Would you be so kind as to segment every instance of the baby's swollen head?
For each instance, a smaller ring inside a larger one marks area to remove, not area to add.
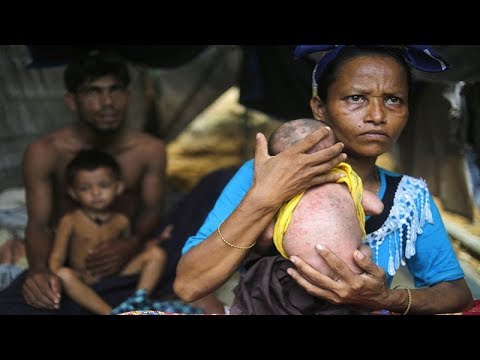
[[[308,135],[321,128],[328,126],[327,124],[322,121],[313,119],[296,119],[284,123],[271,134],[269,141],[269,152],[271,156],[276,155],[284,150],[300,141]],[[330,131],[328,136],[317,143],[309,152],[312,153],[326,148],[335,144],[336,140],[332,131]]]

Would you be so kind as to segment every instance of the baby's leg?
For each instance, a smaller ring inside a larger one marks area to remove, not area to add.
[[[83,281],[81,279],[78,273],[72,269],[65,267],[61,267],[56,273],[60,278],[65,292],[76,302],[90,311],[97,314],[109,314],[113,308],[107,303],[90,287]]]
[[[153,242],[149,242],[143,251],[131,260],[120,274],[123,275],[129,275],[141,273],[140,279],[136,289],[145,289],[149,295],[151,293],[158,283],[165,269],[167,261],[167,254],[165,250],[157,245]]]

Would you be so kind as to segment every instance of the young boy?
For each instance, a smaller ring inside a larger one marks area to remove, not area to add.
[[[56,232],[52,251],[49,261],[50,270],[59,276],[66,293],[75,301],[90,311],[97,314],[114,314],[131,310],[136,310],[142,307],[148,307],[149,302],[148,297],[158,283],[166,264],[166,252],[153,244],[132,258],[121,271],[119,275],[141,274],[135,295],[114,309],[92,290],[90,286],[100,280],[99,276],[86,271],[85,261],[89,251],[102,241],[107,241],[112,238],[127,238],[130,234],[130,221],[124,214],[112,211],[111,207],[124,188],[121,171],[119,165],[111,155],[98,149],[80,151],[66,167],[66,178],[69,195],[78,203],[79,207],[67,213],[61,218]]]
[[[333,171],[342,172],[346,176],[337,183],[328,183],[313,187],[295,197],[281,207],[276,217],[257,241],[257,246],[265,251],[272,241],[280,254],[287,259],[294,255],[300,257],[320,272],[336,280],[335,274],[314,248],[320,241],[334,251],[350,268],[355,273],[363,272],[355,263],[352,256],[353,252],[360,247],[365,236],[365,212],[369,214],[380,214],[383,209],[383,203],[375,194],[363,189],[361,180],[348,164],[340,163]],[[262,258],[245,273],[235,291],[235,299],[231,309],[231,314],[256,314],[265,315],[288,314],[353,314],[362,313],[362,309],[350,307],[342,307],[316,301],[297,285],[285,271],[292,263],[277,256]],[[327,125],[320,121],[311,119],[299,119],[283,123],[271,136],[269,142],[269,153],[273,156],[283,151],[314,131]],[[315,145],[309,152],[315,152],[331,146],[336,142],[334,134],[330,130],[330,135]],[[370,248],[362,246],[362,251],[371,254]]]

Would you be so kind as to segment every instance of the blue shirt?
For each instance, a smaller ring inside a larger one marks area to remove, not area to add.
[[[417,231],[407,250],[406,234],[411,232],[407,225],[392,226],[392,216],[389,217],[382,228],[367,236],[368,243],[372,248],[374,261],[385,270],[389,286],[396,271],[400,266],[400,262],[404,261],[412,275],[416,287],[431,286],[439,282],[461,279],[464,275],[450,241],[437,208],[426,186],[422,187],[421,180],[409,177],[404,177],[406,181],[401,183],[406,190],[413,186],[418,190],[408,204],[418,207],[412,213],[420,213],[420,210],[428,208],[428,215],[431,215],[431,221],[425,221]],[[197,234],[188,238],[182,250],[183,254],[206,239],[217,229],[218,225],[232,213],[242,200],[252,185],[254,173],[253,166],[253,160],[249,160],[240,168],[224,189]],[[381,185],[379,195],[382,199],[386,191],[396,191],[395,198],[403,192],[395,189],[386,189],[386,176],[399,177],[400,175],[379,168]],[[388,227],[391,230],[389,234],[379,238],[378,234],[387,231]],[[424,196],[417,195],[423,191]],[[409,191],[403,191],[408,195]],[[416,219],[415,224],[420,222]]]

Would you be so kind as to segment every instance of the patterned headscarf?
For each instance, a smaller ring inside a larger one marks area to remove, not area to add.
[[[447,70],[450,66],[437,52],[427,45],[409,45],[393,46],[392,44],[391,48],[400,52],[400,53],[412,67],[418,70],[428,72],[441,72]],[[318,62],[313,72],[312,81],[314,87],[316,88],[319,80],[323,72],[329,63],[337,57],[343,49],[349,45],[298,45],[295,50],[295,58],[300,58],[312,53],[328,51]],[[378,45],[369,45],[373,47]]]

